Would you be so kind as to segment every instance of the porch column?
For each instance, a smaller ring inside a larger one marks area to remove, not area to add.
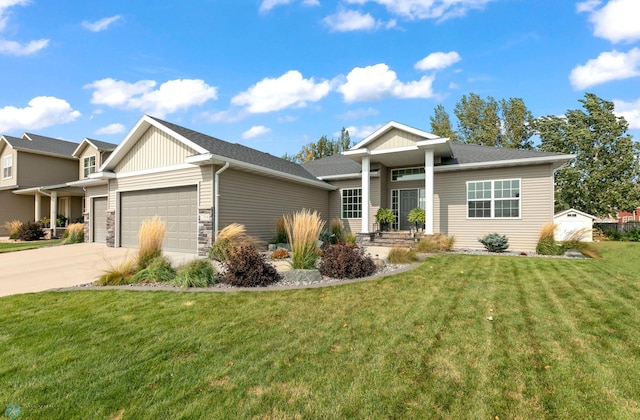
[[[51,192],[50,201],[50,219],[51,235],[52,237],[57,236],[56,228],[57,222],[56,224],[57,214],[57,192],[53,191]]]
[[[361,184],[362,188],[362,208],[361,233],[369,233],[369,214],[370,210],[369,206],[370,200],[370,158],[366,156],[362,158],[362,180]]]
[[[434,233],[434,153],[433,149],[425,150],[425,233],[430,235]]]
[[[37,193],[36,193],[34,199],[35,197],[35,212],[34,217],[35,215],[35,221],[38,222],[41,218],[41,194]]]

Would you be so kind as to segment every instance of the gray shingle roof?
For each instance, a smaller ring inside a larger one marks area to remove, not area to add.
[[[93,144],[101,151],[114,151],[117,146],[117,144],[115,144],[98,140],[90,138],[86,139],[91,142]]]
[[[315,177],[308,172],[300,165],[266,153],[239,144],[227,142],[163,120],[149,116],[156,121],[212,153],[219,156],[274,170],[287,174],[318,181]]]
[[[564,154],[551,152],[546,152],[495,147],[467,144],[452,142],[452,148],[454,157],[444,161],[440,165],[449,165],[498,161],[537,158],[541,157],[560,156]]]
[[[320,177],[341,175],[356,174],[361,172],[361,164],[343,155],[339,154],[308,162],[302,164],[302,167],[316,177]]]
[[[69,141],[56,139],[31,133],[24,133],[30,139],[4,136],[12,147],[16,149],[21,150],[37,152],[71,158],[73,153],[78,146],[78,144]]]

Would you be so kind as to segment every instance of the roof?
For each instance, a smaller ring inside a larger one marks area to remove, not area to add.
[[[597,217],[592,215],[573,208],[559,212],[554,215],[554,218],[561,217],[569,213],[576,213],[588,218],[594,219],[594,221]]]
[[[300,165],[258,150],[254,149],[235,143],[231,143],[163,120],[153,117],[149,117],[192,142],[205,149],[210,153],[219,156],[280,172],[286,174],[317,181],[317,178],[307,171]]]
[[[43,154],[51,155],[68,158],[72,159],[72,155],[78,144],[70,141],[56,139],[30,133],[25,133],[22,138],[6,136],[2,136],[13,149]]]
[[[117,146],[117,144],[115,144],[98,140],[89,138],[86,138],[86,140],[95,146],[98,150],[103,151],[114,151]]]
[[[486,162],[504,161],[537,158],[544,157],[567,156],[561,153],[534,151],[536,150],[527,150],[467,144],[457,142],[453,142],[452,147],[454,154],[453,158],[445,160],[440,165],[449,165],[464,164]]]
[[[300,165],[314,176],[320,178],[330,176],[344,175],[357,174],[361,172],[361,164],[341,154],[338,154],[304,163]]]

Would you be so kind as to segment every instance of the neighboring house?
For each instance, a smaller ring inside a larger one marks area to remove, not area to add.
[[[575,239],[588,242],[593,242],[593,223],[596,217],[581,211],[572,208],[555,214],[554,217],[554,222],[557,226],[554,236],[556,241],[565,241],[573,238],[578,235],[581,237]]]
[[[620,211],[620,209],[617,213],[617,222],[620,223],[625,223],[629,222],[640,221],[640,207],[639,207],[635,210],[630,212],[626,211]]]
[[[280,216],[305,208],[318,211],[324,219],[341,218],[348,230],[367,240],[376,229],[374,216],[379,207],[391,207],[397,216],[396,229],[409,229],[406,215],[414,206],[427,209],[426,233],[441,233],[456,236],[456,247],[481,248],[477,239],[492,231],[508,235],[512,249],[534,250],[540,227],[553,219],[554,171],[571,161],[572,155],[464,145],[394,122],[389,123],[343,154],[299,165],[241,145],[229,143],[183,127],[144,115],[97,172],[72,184],[86,188],[88,240],[97,242],[104,226],[106,245],[120,247],[137,247],[137,233],[142,220],[157,214],[168,222],[164,249],[205,255],[218,230],[233,222],[245,225],[249,234],[264,241],[270,240],[275,234],[275,222]]]
[[[13,220],[28,221],[39,220],[43,217],[51,217],[51,214],[63,214],[67,217],[78,217],[82,215],[81,202],[83,193],[81,189],[74,195],[68,194],[62,195],[54,200],[55,206],[60,212],[50,212],[53,207],[50,192],[40,186],[56,184],[62,184],[68,181],[77,179],[77,159],[71,155],[78,144],[29,133],[25,133],[22,137],[0,136],[0,164],[2,171],[0,178],[0,235],[9,235],[4,226],[5,222]]]

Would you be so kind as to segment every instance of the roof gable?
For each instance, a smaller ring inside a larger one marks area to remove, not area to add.
[[[3,136],[7,144],[9,144],[15,150],[70,159],[74,159],[73,152],[79,144],[72,142],[25,132],[21,138],[8,136]]]
[[[431,140],[438,139],[441,137],[394,121],[389,122],[372,133],[360,142],[350,149],[351,150],[361,149],[366,147],[369,148],[377,148],[372,144],[380,142],[378,140],[390,138],[388,132],[396,132],[396,133],[400,132],[404,133],[404,139],[411,141],[413,145],[417,140]]]
[[[84,138],[74,151],[72,155],[75,157],[79,157],[84,152],[87,147],[91,147],[96,150],[100,152],[110,152],[114,150],[118,145],[114,144],[97,140],[88,138]]]

